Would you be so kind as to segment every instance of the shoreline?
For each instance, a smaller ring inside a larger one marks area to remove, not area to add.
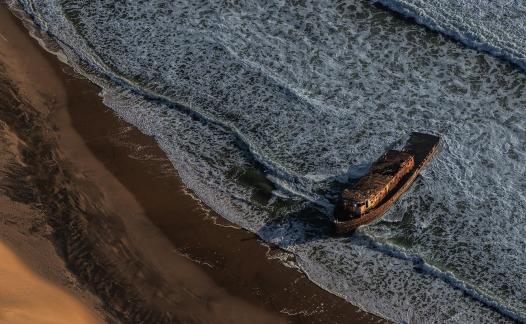
[[[108,108],[103,105],[99,96],[100,89],[85,79],[79,77],[67,66],[41,48],[32,40],[36,54],[45,57],[63,86],[67,100],[63,105],[55,105],[55,112],[49,117],[56,131],[58,148],[79,173],[72,186],[79,191],[79,201],[90,201],[80,210],[90,215],[84,224],[99,242],[107,243],[106,250],[115,247],[115,237],[119,238],[118,251],[110,252],[97,246],[83,246],[80,253],[103,254],[101,267],[112,265],[113,269],[100,269],[108,276],[86,273],[85,258],[80,263],[66,253],[68,264],[87,286],[98,294],[110,309],[119,301],[109,298],[113,292],[103,293],[111,274],[130,285],[121,288],[139,293],[137,305],[119,305],[120,315],[127,314],[132,318],[144,320],[153,312],[170,313],[182,320],[256,322],[278,321],[304,323],[326,322],[341,323],[350,321],[368,323],[382,321],[318,287],[296,270],[285,266],[279,261],[268,257],[270,253],[276,255],[281,251],[272,251],[261,243],[254,234],[237,228],[201,204],[189,195],[165,155],[152,138],[145,135],[120,119]],[[113,265],[134,260],[133,272]],[[28,39],[28,33],[17,19],[13,19]],[[58,233],[59,238],[69,251],[67,240]],[[166,302],[157,303],[159,294],[166,297]],[[133,255],[123,258],[131,250]],[[0,10],[8,10],[4,4]],[[151,305],[158,309],[152,312]],[[214,219],[224,226],[218,226]],[[171,320],[161,316],[161,320]]]

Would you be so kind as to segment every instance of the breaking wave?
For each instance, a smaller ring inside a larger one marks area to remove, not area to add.
[[[434,1],[412,0],[375,0],[379,3],[406,16],[413,18],[419,23],[452,37],[471,47],[488,52],[496,56],[509,60],[526,70],[526,4],[521,1],[487,1],[465,0],[461,1],[445,0]]]

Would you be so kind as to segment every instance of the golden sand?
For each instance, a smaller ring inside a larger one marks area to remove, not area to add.
[[[35,323],[65,324],[76,323],[100,323],[98,319],[81,303],[74,297],[34,273],[4,244],[0,242],[0,323],[20,324]]]

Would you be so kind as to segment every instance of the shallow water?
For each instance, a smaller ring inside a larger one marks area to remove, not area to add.
[[[501,60],[462,45],[366,1],[136,1],[132,4],[109,1],[62,1],[20,0],[19,4],[37,26],[58,43],[68,62],[103,88],[104,103],[145,132],[155,136],[187,184],[201,199],[228,219],[295,253],[299,267],[318,285],[371,312],[396,321],[494,322],[526,319],[526,199],[525,192],[526,122],[522,116],[526,76],[521,70]],[[442,150],[409,191],[382,220],[348,237],[332,238],[327,218],[332,209],[331,199],[341,183],[361,175],[385,149],[402,145],[410,131],[417,130],[440,134],[443,138]],[[491,21],[495,34],[517,35],[514,48],[521,48],[521,27],[511,30],[507,24]],[[467,7],[440,7],[461,16]],[[466,11],[466,27],[480,21]],[[491,2],[478,1],[482,8],[495,12]],[[428,13],[434,10],[432,5],[424,7]]]

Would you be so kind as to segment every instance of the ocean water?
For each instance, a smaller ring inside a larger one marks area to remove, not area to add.
[[[524,5],[517,1],[380,1],[386,6],[457,39],[471,47],[439,34],[372,2],[356,0],[175,1],[161,0],[118,2],[110,0],[12,0],[13,10],[22,10],[43,35],[49,48],[102,88],[103,101],[125,119],[156,138],[189,188],[220,215],[295,254],[297,265],[313,282],[370,312],[398,322],[427,322],[490,323],[526,320],[526,122],[523,111],[526,106],[524,63],[526,46]],[[332,237],[329,217],[335,192],[347,181],[360,176],[385,149],[402,146],[410,131],[424,131],[442,135],[442,150],[400,201],[379,221],[345,237]]]

